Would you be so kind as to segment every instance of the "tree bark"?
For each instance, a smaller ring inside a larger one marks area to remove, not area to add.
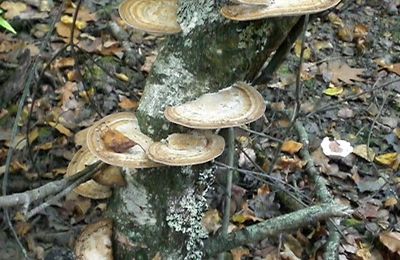
[[[160,51],[147,81],[137,114],[141,130],[157,141],[173,131],[184,131],[183,127],[178,129],[166,121],[163,115],[164,108],[168,105],[176,105],[196,98],[202,94],[215,91],[229,86],[237,81],[250,81],[255,77],[271,53],[282,43],[287,34],[296,23],[298,18],[279,18],[248,22],[236,22],[228,21],[219,14],[219,9],[214,0],[187,0],[179,2],[178,19],[182,29],[182,33],[168,37]],[[205,196],[214,175],[210,164],[193,167],[164,167],[142,170],[125,170],[128,186],[115,192],[107,214],[114,219],[115,249],[117,259],[151,259],[157,255],[165,259],[201,259],[203,241],[207,236],[200,223],[201,217],[207,206]]]

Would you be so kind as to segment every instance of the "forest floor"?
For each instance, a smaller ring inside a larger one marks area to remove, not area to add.
[[[265,117],[249,127],[236,129],[236,150],[238,171],[233,188],[231,231],[288,212],[290,207],[282,203],[274,189],[278,186],[305,205],[316,204],[314,188],[305,170],[306,161],[300,155],[300,149],[308,149],[312,160],[323,177],[336,202],[349,206],[354,211],[348,218],[336,224],[341,240],[339,250],[340,259],[393,259],[400,257],[400,219],[399,214],[400,166],[400,0],[358,0],[343,2],[328,14],[312,19],[305,34],[305,46],[303,59],[301,105],[298,119],[308,134],[309,144],[307,148],[299,141],[295,128],[288,130],[289,120],[284,112],[294,107],[297,69],[300,60],[301,40],[296,42],[285,61],[266,86],[258,86],[269,105]],[[0,6],[4,11],[2,16],[11,23],[17,34],[0,29],[0,177],[3,181],[7,166],[6,159],[10,147],[15,147],[6,184],[8,194],[26,191],[62,178],[70,161],[82,142],[77,133],[105,115],[120,111],[136,111],[146,78],[157,55],[157,48],[162,45],[163,38],[139,32],[127,27],[119,18],[116,2],[101,0],[84,2],[80,8],[73,41],[80,48],[65,48],[70,42],[72,15],[76,6],[70,3],[63,7],[59,1],[39,1],[3,1]],[[8,211],[15,231],[30,256],[37,259],[72,259],[74,241],[82,228],[100,218],[107,205],[107,199],[93,200],[70,193],[41,212],[26,219],[27,209],[16,207]],[[291,234],[285,234],[232,250],[232,259],[321,259],[328,234],[326,222],[318,225],[305,227]],[[217,232],[221,222],[223,188],[217,179],[214,192],[209,194],[210,210],[205,213],[204,226],[210,233]],[[0,259],[22,259],[22,254],[2,212],[0,216]],[[348,141],[354,151],[345,157],[328,155],[320,146],[325,137],[335,141],[327,147],[334,150],[340,149],[340,140]],[[13,131],[19,100],[23,95],[28,95],[18,122],[21,131]],[[54,32],[50,22],[57,16]],[[39,205],[44,201],[35,201],[29,209]],[[218,164],[221,173],[227,170]],[[26,93],[25,86],[32,88]]]

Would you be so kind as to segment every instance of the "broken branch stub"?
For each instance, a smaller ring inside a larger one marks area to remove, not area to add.
[[[218,91],[220,92],[204,94],[197,99],[178,106],[171,107],[167,107],[164,112],[165,117],[171,122],[191,128],[198,129],[215,129],[239,126],[245,124],[250,123],[258,119],[264,114],[266,106],[263,97],[259,92],[249,85],[243,82],[239,82],[232,86]]]

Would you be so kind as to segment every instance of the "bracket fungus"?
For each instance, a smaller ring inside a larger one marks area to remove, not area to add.
[[[91,153],[92,153],[101,160],[108,164],[122,167],[133,168],[147,168],[160,166],[159,164],[148,159],[146,152],[149,146],[153,143],[152,139],[141,132],[135,114],[127,112],[122,112],[109,115],[98,121],[89,129],[87,137],[87,146]],[[136,144],[125,152],[121,153],[116,152],[107,148],[102,137],[108,130],[116,130],[131,140]]]
[[[171,122],[191,128],[198,129],[217,129],[238,126],[252,122],[258,119],[264,114],[266,107],[263,97],[256,89],[245,83],[239,82],[232,86],[221,90],[215,93],[208,93],[201,96],[197,99],[174,107],[167,107],[164,113],[165,117]]]
[[[160,142],[156,142],[151,145],[148,150],[148,155],[150,159],[163,164],[173,166],[182,166],[200,164],[207,162],[221,155],[224,149],[225,143],[224,139],[220,136],[207,131],[201,132],[194,131],[186,134],[180,133],[175,133],[170,135],[164,140]]]
[[[112,191],[110,187],[100,184],[93,180],[89,180],[75,188],[74,192],[84,197],[94,199],[103,199],[111,197]],[[68,166],[65,176],[66,177],[72,176],[82,170],[88,165],[92,164],[99,160],[86,148],[82,148],[76,152]]]
[[[172,34],[179,33],[181,30],[180,26],[177,22],[177,9],[178,7],[177,0],[124,0],[119,7],[119,13],[122,19],[129,25],[136,29],[151,33],[164,34]]]
[[[109,219],[105,219],[89,225],[82,231],[75,244],[75,254],[77,260],[92,260],[96,259],[101,260],[113,260],[112,247],[112,242],[111,238],[112,234],[112,221]]]
[[[274,0],[235,0],[239,3],[251,5],[268,5]]]
[[[221,8],[221,14],[225,17],[232,20],[243,21],[254,20],[266,18],[271,17],[294,16],[302,15],[307,14],[311,14],[321,12],[333,7],[338,4],[342,0],[274,0],[276,1],[271,1],[269,5],[262,6],[260,5],[243,4],[233,5],[227,5]]]

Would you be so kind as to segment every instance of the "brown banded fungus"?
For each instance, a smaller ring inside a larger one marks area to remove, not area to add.
[[[119,13],[122,19],[129,25],[136,29],[150,33],[165,34],[173,34],[178,33],[182,30],[177,22],[177,9],[178,7],[177,0],[124,0],[119,7]]]
[[[259,92],[249,85],[242,82],[240,82],[230,87],[223,89],[218,92],[205,94],[201,96],[197,99],[178,106],[171,107],[167,107],[164,113],[165,117],[171,122],[191,128],[198,129],[217,129],[238,126],[252,122],[258,119],[264,114],[266,106],[263,97]]]
[[[209,161],[221,155],[224,149],[225,144],[224,140],[221,136],[213,134],[208,131],[197,132],[199,131],[193,131],[193,132],[184,134],[182,133],[175,133],[170,135],[164,140],[152,144],[148,150],[148,155],[150,159],[166,165],[177,166],[181,166],[201,164]]]
[[[90,180],[81,184],[73,190],[78,194],[82,196],[93,199],[103,199],[111,197],[112,193],[111,188],[107,186],[100,184],[93,180]],[[82,148],[76,152],[68,166],[65,177],[73,176],[84,169],[89,165],[99,160],[86,148]]]
[[[128,168],[147,168],[161,166],[157,163],[152,161],[147,157],[146,152],[149,146],[153,143],[152,139],[141,132],[135,114],[127,112],[120,113],[116,113],[105,117],[97,122],[89,129],[87,137],[87,146],[91,153],[92,153],[101,160],[108,164]],[[116,130],[131,140],[137,144],[121,154],[107,148],[102,137],[108,130]]]
[[[236,0],[236,2],[244,4],[253,5],[268,5],[274,0]]]
[[[112,221],[109,219],[105,219],[95,223],[87,225],[78,238],[75,244],[75,254],[77,260],[113,260],[112,247],[112,242],[111,238],[112,234]]]
[[[228,5],[221,8],[221,12],[223,16],[231,20],[244,21],[261,19],[271,17],[296,16],[300,15],[316,13],[321,12],[328,9],[333,7],[338,4],[342,0],[274,0],[270,4],[263,7],[259,5],[240,4],[236,5]]]

